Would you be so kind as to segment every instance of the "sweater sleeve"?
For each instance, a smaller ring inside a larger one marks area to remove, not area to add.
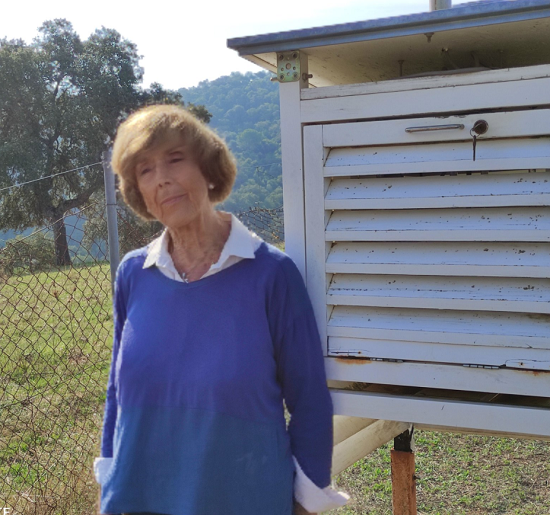
[[[321,342],[312,307],[304,282],[297,268],[290,258],[280,260],[280,270],[274,286],[270,314],[277,366],[278,379],[281,385],[286,406],[291,416],[288,428],[291,442],[292,453],[309,479],[319,488],[330,486],[333,440],[332,424],[333,408],[327,384]]]
[[[107,386],[101,446],[101,456],[105,458],[113,458],[113,438],[117,415],[116,383],[115,382],[117,357],[119,349],[122,330],[126,317],[126,289],[124,284],[123,273],[124,261],[119,267],[117,271],[115,282],[113,305],[114,333],[110,371]]]

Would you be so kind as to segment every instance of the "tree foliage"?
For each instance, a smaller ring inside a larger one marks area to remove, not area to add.
[[[63,219],[64,214],[85,204],[94,192],[104,187],[101,167],[87,168],[71,173],[63,172],[98,162],[114,136],[118,123],[140,105],[152,103],[183,103],[179,93],[165,90],[157,83],[144,90],[140,87],[143,74],[136,46],[113,29],[101,28],[83,42],[67,20],[58,19],[43,23],[38,36],[30,45],[18,40],[0,40],[0,191],[0,229],[21,229],[51,223],[54,233],[56,260],[58,265],[71,264]],[[204,118],[211,116],[202,106],[192,107]],[[30,181],[36,181],[20,187],[9,187]]]
[[[270,82],[271,73],[261,71],[257,73],[248,73],[244,74],[236,72],[212,81],[203,81],[196,87],[179,90],[184,100],[189,103],[202,104],[212,115],[210,126],[223,136],[238,160],[238,172],[236,184],[230,197],[223,203],[222,208],[235,212],[247,210],[251,207],[276,208],[282,205],[281,159],[280,142],[278,84]]]
[[[124,202],[118,191],[117,200],[117,222],[119,250],[121,256],[132,250],[143,246],[148,243],[164,229],[159,221],[145,221],[138,217]],[[105,200],[103,191],[98,191],[93,196],[94,203],[86,212],[86,220],[83,230],[82,246],[87,250],[88,254],[97,257],[103,253],[99,249],[105,246],[108,240],[108,229],[106,216],[104,208]]]

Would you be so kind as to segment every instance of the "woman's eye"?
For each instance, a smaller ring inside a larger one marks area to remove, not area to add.
[[[140,171],[140,175],[142,176],[146,174],[152,170],[149,168],[145,168],[141,170]]]

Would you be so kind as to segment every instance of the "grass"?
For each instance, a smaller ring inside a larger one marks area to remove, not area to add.
[[[82,514],[95,512],[93,505],[97,496],[92,471],[93,457],[99,455],[99,443],[106,383],[110,362],[112,331],[109,264],[88,267],[76,267],[54,272],[14,276],[0,284],[0,368],[2,425],[0,431],[0,506],[10,506],[17,515]]]
[[[9,506],[15,515],[96,515],[97,488],[92,472],[93,457],[98,456],[105,390],[110,362],[112,329],[109,266],[103,264],[34,275],[15,276],[0,284],[0,414],[0,507]],[[417,495],[419,512],[428,515],[542,515],[550,513],[550,443],[535,441],[416,431]],[[390,445],[388,444],[352,466],[335,479],[337,486],[353,496],[348,506],[335,511],[339,515],[391,515]]]
[[[416,453],[417,501],[419,513],[434,515],[541,515],[550,513],[550,446],[548,442],[422,431],[416,431]],[[381,515],[391,514],[391,486],[390,443],[343,472],[336,480],[338,487],[353,496],[347,506],[335,511],[338,515],[353,515],[358,514]]]

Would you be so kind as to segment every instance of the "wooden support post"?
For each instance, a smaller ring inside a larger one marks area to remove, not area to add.
[[[415,460],[414,455],[413,427],[398,436],[394,440],[394,448],[391,452],[392,501],[393,507],[393,515],[417,515],[416,496]]]

